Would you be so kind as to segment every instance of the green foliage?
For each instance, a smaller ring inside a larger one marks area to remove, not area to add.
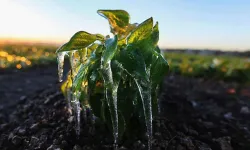
[[[218,80],[230,81],[231,82],[246,83],[250,81],[250,74],[248,73],[250,70],[250,65],[249,58],[247,57],[227,56],[201,55],[193,54],[177,53],[169,52],[165,52],[165,57],[170,65],[170,72],[177,74],[184,75],[182,76],[196,77],[203,78],[211,80],[211,79]]]
[[[82,31],[77,32],[69,41],[57,50],[57,53],[65,52],[70,56],[71,68],[67,79],[62,86],[62,90],[65,94],[66,89],[70,89],[73,93],[80,92],[84,99],[82,105],[86,105],[90,106],[96,116],[102,119],[107,125],[109,129],[113,131],[115,141],[119,137],[121,138],[126,132],[128,137],[132,130],[133,120],[138,120],[135,122],[145,123],[145,124],[140,124],[139,128],[144,128],[146,124],[147,130],[150,138],[152,131],[152,117],[157,114],[158,88],[164,76],[168,71],[169,67],[167,62],[161,54],[157,44],[159,37],[158,23],[153,27],[153,18],[149,18],[139,25],[129,23],[129,14],[123,10],[99,10],[98,13],[106,18],[110,22],[111,32],[115,35],[111,38],[102,36],[98,34],[92,34]],[[81,63],[73,63],[78,59]],[[152,109],[154,113],[152,115]]]

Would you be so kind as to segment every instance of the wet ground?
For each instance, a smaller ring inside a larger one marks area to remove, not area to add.
[[[225,83],[221,81],[206,80],[183,77],[169,74],[164,81],[164,87],[160,97],[161,101],[161,114],[155,118],[153,123],[154,127],[153,149],[160,150],[160,149],[177,150],[250,150],[250,100],[248,86],[243,86],[236,83]],[[49,66],[36,67],[23,71],[15,72],[11,70],[7,71],[0,70],[0,150],[46,149],[50,150],[57,149],[77,150],[86,149],[112,149],[112,136],[101,124],[93,124],[89,121],[81,123],[81,134],[79,138],[75,135],[74,124],[74,119],[70,117],[67,110],[64,98],[59,90],[59,86],[57,76],[57,67],[55,63]],[[146,138],[134,138],[121,141],[119,145],[120,149],[146,149]]]

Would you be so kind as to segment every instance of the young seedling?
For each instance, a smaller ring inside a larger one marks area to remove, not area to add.
[[[168,71],[169,67],[167,62],[161,54],[159,47],[157,45],[159,38],[158,22],[153,27],[153,18],[149,18],[140,24],[129,24],[130,16],[125,10],[97,10],[98,14],[102,16],[108,20],[110,25],[111,33],[113,33],[113,37],[96,34],[91,34],[84,31],[80,31],[73,35],[71,39],[57,50],[58,60],[58,69],[59,81],[62,82],[64,56],[68,55],[70,60],[71,68],[66,79],[62,85],[63,94],[67,97],[69,105],[73,109],[76,114],[78,123],[77,127],[78,135],[80,128],[80,108],[84,111],[88,108],[92,110],[95,116],[100,118],[109,128],[113,133],[115,148],[117,147],[118,139],[129,132],[129,126],[131,126],[131,117],[136,118],[141,122],[145,122],[148,139],[148,149],[151,149],[152,129],[152,117],[158,113],[158,100],[157,95],[160,84],[164,76]]]

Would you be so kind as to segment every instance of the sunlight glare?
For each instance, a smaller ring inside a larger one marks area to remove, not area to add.
[[[0,3],[0,16],[1,20],[0,27],[0,35],[4,37],[23,38],[37,38],[41,37],[46,38],[46,33],[52,32],[53,34],[53,31],[49,31],[55,28],[55,24],[37,12],[27,7],[26,7],[20,3],[17,3],[17,1],[9,0],[1,0]]]

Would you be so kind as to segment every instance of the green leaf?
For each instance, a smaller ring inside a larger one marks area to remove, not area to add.
[[[150,76],[152,84],[153,84],[153,87],[160,83],[163,79],[166,74],[169,70],[169,66],[167,62],[164,57],[160,54],[158,52],[158,57],[156,59],[153,63],[151,67],[151,76]]]
[[[145,121],[147,129],[147,133],[149,136],[150,138],[152,135],[152,111],[151,94],[151,89],[150,82],[147,80],[141,80],[135,79],[135,82],[138,88],[138,89],[141,99],[143,105],[143,109],[144,113]]]
[[[118,89],[119,100],[118,101],[118,109],[122,114],[123,115],[126,122],[126,125],[130,120],[134,111],[133,101],[135,101],[137,95],[137,91],[136,90],[131,84],[129,80],[125,81],[121,81],[120,85]],[[128,94],[129,93],[131,94]]]
[[[99,34],[95,34],[95,35],[97,39],[97,40],[102,41],[104,41],[105,37],[103,35]]]
[[[91,57],[90,56],[94,50],[96,50],[99,45],[100,44],[94,43],[88,47],[87,50],[87,57]]]
[[[89,99],[89,103],[93,112],[95,116],[100,118],[103,119],[102,116],[103,115],[104,115],[102,111],[103,103],[102,105],[103,94],[99,94],[95,93],[94,95],[94,93],[90,95]]]
[[[72,85],[73,91],[79,91],[82,85],[83,81],[87,80],[86,79],[86,78],[88,71],[88,67],[90,66],[82,64],[81,63],[80,68],[76,76],[73,81],[73,87]]]
[[[161,51],[159,47],[157,45],[155,49],[155,50],[157,53],[161,53]]]
[[[159,37],[158,24],[157,22],[153,28],[153,21],[152,17],[151,17],[139,25],[127,38],[127,44],[129,45],[133,45],[131,46],[140,50],[144,58],[146,66],[149,67],[152,61],[152,55],[154,55],[155,48],[156,48]]]
[[[115,61],[112,61],[111,65],[113,78],[113,86],[119,87],[118,86],[122,77],[123,72],[122,65],[123,64],[120,64],[117,60],[113,60]]]
[[[114,38],[108,38],[105,42],[105,46],[106,48],[103,54],[103,65],[106,65],[114,56],[117,50],[117,41],[118,43],[117,35],[115,35]]]
[[[126,11],[122,10],[98,10],[97,13],[102,16],[108,20],[111,28],[111,32],[115,34],[122,34],[126,32],[126,29],[129,23],[130,16],[129,15]]]
[[[58,54],[58,52],[67,51],[77,50],[88,47],[90,45],[96,41],[96,40],[101,39],[100,35],[91,34],[87,32],[83,31],[78,31],[80,32],[75,33],[72,37],[69,42],[60,47],[57,51]]]
[[[130,36],[127,37],[127,44],[135,44],[140,42],[148,38],[151,34],[153,26],[153,19],[152,17],[146,20],[138,26],[135,30],[131,32]]]
[[[133,23],[135,24],[129,24],[126,30],[126,32],[121,35],[118,36],[118,45],[121,46],[125,45],[126,46],[127,37],[131,32],[132,31],[137,27],[137,23]]]
[[[131,51],[129,47],[126,48],[128,49],[122,50],[120,51],[120,55],[119,60],[122,64],[125,69],[134,77],[139,78],[137,77],[146,78],[147,75],[146,70],[145,60],[144,60],[143,56],[139,50],[133,49]],[[133,48],[132,46],[131,48]]]
[[[152,103],[152,115],[154,116],[158,115],[159,110],[158,105],[159,107],[158,102],[158,97],[159,89],[159,85],[158,85],[154,87],[152,87],[151,99]]]
[[[80,64],[80,67],[78,71],[76,76],[75,77],[73,81],[73,85],[72,87],[74,91],[77,90],[79,90],[81,88],[83,81],[86,81],[88,76],[86,75],[90,74],[90,67],[93,71],[93,67],[96,67],[92,65],[97,65],[95,64],[98,60],[98,59],[95,54],[94,51],[91,56],[91,57],[88,58],[86,63],[84,64]]]
[[[151,34],[152,43],[155,47],[156,46],[159,40],[159,33],[158,22],[157,21],[154,27],[153,26],[152,36]]]

